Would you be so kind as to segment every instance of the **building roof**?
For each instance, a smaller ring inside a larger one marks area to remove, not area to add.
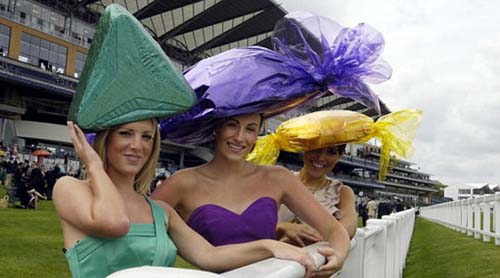
[[[136,16],[158,41],[168,56],[176,60],[181,64],[189,66],[206,57],[214,55],[234,47],[242,47],[252,45],[271,46],[270,36],[277,21],[285,15],[286,11],[270,0],[179,0],[175,1],[155,0],[104,0],[100,1],[86,1],[86,8],[95,13],[101,13],[105,7],[113,3],[119,3]]]
[[[456,184],[451,185],[447,186],[450,188],[469,189],[476,189],[487,188],[492,190],[495,188],[500,187],[500,185],[498,184],[492,184],[486,183],[482,182],[484,183],[474,183]]]

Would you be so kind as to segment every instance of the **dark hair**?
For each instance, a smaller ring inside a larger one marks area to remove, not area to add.
[[[261,128],[265,119],[264,117],[264,113],[259,113],[260,120],[259,123],[259,129]]]
[[[241,116],[246,114],[239,114],[241,115],[236,115],[230,116],[223,118],[218,119],[213,129],[215,131],[222,127],[223,124],[229,119],[233,117]],[[258,125],[259,133],[260,135],[260,131],[263,125],[264,119],[265,121],[264,114],[265,113],[258,113],[260,119]],[[252,114],[254,113],[249,113]]]
[[[345,154],[346,144],[342,144],[337,146],[340,154],[343,154],[341,155]]]

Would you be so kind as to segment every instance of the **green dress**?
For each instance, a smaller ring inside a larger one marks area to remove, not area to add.
[[[176,258],[177,249],[167,233],[166,229],[167,217],[163,209],[146,197],[152,209],[154,221],[154,224],[131,224],[129,231],[125,236],[117,238],[101,238],[89,236],[78,242],[65,253],[68,262],[72,277],[82,277],[86,278],[101,277],[105,277],[112,273],[123,269],[141,266],[173,266]]]

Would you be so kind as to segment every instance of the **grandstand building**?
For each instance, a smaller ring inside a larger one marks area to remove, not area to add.
[[[444,190],[444,196],[453,200],[454,201],[466,199],[479,197],[483,195],[489,194],[493,194],[496,192],[500,192],[500,185],[496,184],[480,183],[468,183],[466,184],[454,185],[446,187]]]
[[[128,9],[142,23],[181,71],[200,60],[232,48],[256,45],[271,48],[270,36],[277,21],[287,13],[284,9],[271,0],[100,0],[0,0],[0,139],[6,147],[16,144],[19,152],[29,152],[42,146],[52,151],[53,157],[74,158],[65,125],[68,109],[86,59],[100,14],[108,4],[117,3]],[[378,147],[370,145],[350,146],[349,153],[339,163],[333,175],[352,187],[357,192],[396,196],[421,203],[428,203],[436,182],[429,179],[429,175],[419,172],[411,162],[398,160],[385,181],[377,182],[375,178],[378,170]],[[179,167],[194,166],[212,158],[207,146],[181,145],[163,141],[159,167],[164,169],[175,164]],[[379,117],[375,110],[364,106],[350,99],[332,96],[327,96],[318,100],[311,110],[340,109],[354,110],[372,117]],[[295,170],[301,162],[300,157],[289,154],[283,156],[281,162]],[[273,131],[285,117],[277,117],[266,122],[264,131]],[[381,103],[382,115],[390,112],[386,105]]]

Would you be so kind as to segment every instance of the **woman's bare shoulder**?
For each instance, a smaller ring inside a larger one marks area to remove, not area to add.
[[[347,186],[349,185],[341,184],[338,195],[339,195],[340,203],[339,205],[342,205],[343,203],[354,204],[355,198],[355,194],[351,187]]]
[[[261,169],[265,178],[274,181],[279,184],[284,183],[288,183],[291,181],[297,181],[298,179],[290,170],[282,166],[276,165],[272,165],[268,166],[260,166]]]
[[[171,187],[175,187],[177,189],[188,189],[193,186],[195,185],[199,175],[197,168],[187,168],[185,169],[179,170],[177,171],[166,179],[164,183]]]

